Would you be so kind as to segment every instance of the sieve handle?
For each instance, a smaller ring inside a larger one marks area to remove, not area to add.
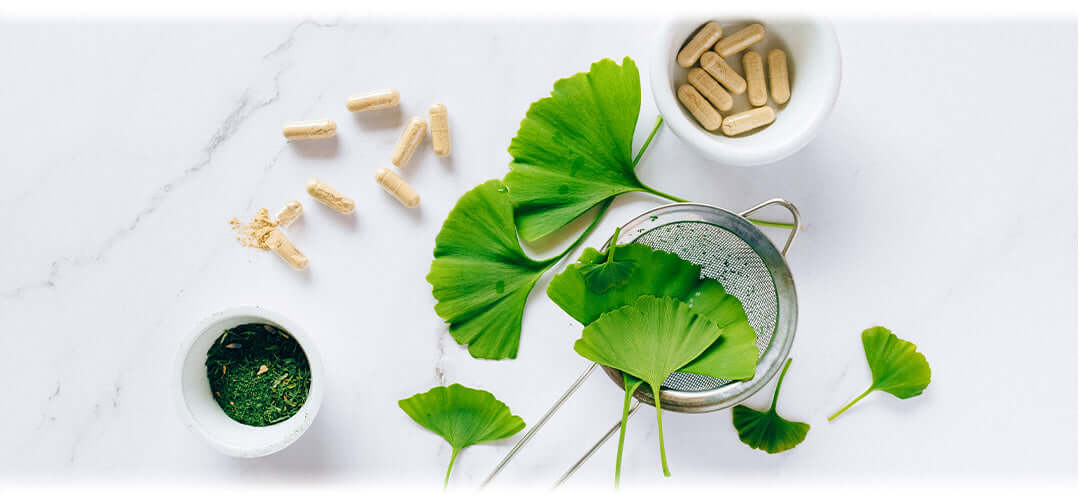
[[[593,362],[579,377],[576,381],[572,383],[564,393],[516,444],[509,451],[481,485],[481,488],[487,486],[508,463],[534,435],[558,410],[592,373],[599,364]]]
[[[563,475],[555,484],[552,488],[558,488],[576,472],[596,451],[620,429],[622,422],[620,419],[574,464]],[[640,400],[635,400],[633,406],[628,410],[627,418],[633,415],[639,408],[641,404]]]
[[[783,248],[781,254],[785,256],[789,248],[799,231],[801,221],[799,212],[795,206],[789,201],[779,198],[775,198],[766,201],[740,213],[739,215],[745,218],[767,206],[774,205],[778,205],[788,210],[791,214],[793,219],[791,231]]]

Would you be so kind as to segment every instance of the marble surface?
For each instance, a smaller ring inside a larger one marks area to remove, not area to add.
[[[451,451],[441,440],[410,422],[395,401],[440,383],[458,382],[491,390],[532,424],[587,364],[570,349],[579,328],[539,292],[528,303],[519,360],[503,362],[474,361],[448,337],[425,281],[436,232],[461,193],[507,171],[507,147],[528,104],[547,93],[555,79],[586,69],[594,59],[630,55],[645,67],[655,25],[650,22],[424,22],[299,21],[254,24],[218,21],[0,24],[0,65],[7,75],[0,89],[0,235],[0,348],[5,366],[0,452],[0,480],[307,482],[438,485]],[[778,195],[799,205],[806,225],[788,256],[800,295],[800,324],[780,411],[813,426],[806,442],[791,453],[770,457],[739,444],[727,411],[700,415],[665,413],[665,435],[674,479],[661,479],[654,422],[646,411],[631,420],[623,483],[633,484],[968,483],[1075,480],[1077,461],[1077,214],[1076,26],[1064,23],[883,23],[848,20],[837,25],[844,61],[843,87],[835,112],[814,142],[793,157],[770,167],[738,170],[708,163],[663,129],[638,169],[645,182],[690,199],[740,209]],[[269,307],[306,326],[324,355],[328,388],[321,412],[308,434],[277,455],[251,461],[220,456],[183,427],[175,409],[176,351],[195,323],[211,312],[243,303]],[[621,392],[596,375],[501,476],[499,483],[547,486],[618,416]],[[906,401],[875,394],[834,424],[824,418],[869,384],[858,332],[883,323],[927,353],[934,381],[924,396]],[[403,174],[424,198],[419,210],[406,210],[372,183],[373,170],[385,166],[403,123],[438,100],[450,107],[454,155],[445,161],[431,155],[428,141]],[[312,260],[308,272],[295,273],[273,255],[237,245],[226,221],[301,199],[307,212],[288,234]],[[458,459],[453,484],[476,486],[512,442],[470,448]],[[342,105],[349,94],[391,85],[404,96],[400,112],[351,116]],[[337,140],[288,145],[279,134],[284,121],[319,118],[338,121]],[[357,214],[346,218],[310,201],[302,186],[316,175],[356,198]],[[660,202],[647,195],[619,198],[588,244],[598,246],[617,224]],[[568,484],[606,486],[612,475],[613,442],[608,444]],[[646,78],[637,145],[656,116]],[[566,241],[557,237],[536,253],[550,252]],[[766,406],[769,389],[749,402]]]

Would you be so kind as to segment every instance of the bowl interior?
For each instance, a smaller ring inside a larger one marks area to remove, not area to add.
[[[709,153],[721,152],[719,160],[736,164],[757,164],[778,160],[800,148],[812,138],[813,132],[832,108],[839,83],[839,59],[834,37],[827,24],[808,19],[713,18],[723,26],[725,36],[755,22],[761,22],[766,27],[766,39],[750,47],[765,59],[769,49],[780,48],[787,53],[791,98],[784,106],[777,105],[770,96],[767,104],[777,111],[776,121],[765,128],[728,138],[718,131],[710,132],[701,127],[675,96],[678,87],[687,82],[688,69],[680,67],[675,60],[676,55],[688,39],[708,20],[700,19],[673,22],[662,37],[660,51],[654,64],[661,65],[663,78],[653,84],[661,111],[679,136]],[[735,97],[735,107],[724,115],[751,108],[745,93]],[[724,59],[744,76],[740,52]]]
[[[218,450],[229,455],[243,457],[255,457],[269,454],[284,448],[293,442],[309,427],[321,404],[323,384],[320,360],[312,342],[297,326],[282,318],[257,308],[247,308],[215,314],[199,325],[190,344],[181,356],[181,409],[190,427]],[[310,389],[305,403],[295,415],[279,423],[263,427],[248,426],[234,420],[223,412],[211,394],[205,363],[208,350],[214,341],[227,329],[250,323],[271,324],[291,334],[302,347],[311,367],[312,377]]]

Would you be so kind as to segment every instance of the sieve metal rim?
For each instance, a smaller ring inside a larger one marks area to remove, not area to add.
[[[711,205],[699,203],[672,203],[645,211],[623,225],[617,244],[627,244],[653,229],[674,223],[698,222],[716,225],[742,239],[761,257],[773,279],[777,297],[776,329],[764,354],[759,358],[754,377],[748,380],[733,382],[711,390],[692,392],[662,389],[660,393],[662,409],[685,413],[703,413],[729,408],[747,399],[766,386],[771,379],[776,376],[787,358],[794,340],[797,323],[797,297],[793,279],[785,258],[768,237],[744,216],[769,204],[780,204],[789,209],[795,217],[796,226],[785,247],[785,251],[793,238],[798,224],[798,211],[788,202],[776,199],[768,201],[739,214]],[[633,394],[642,403],[654,405],[652,394],[643,387]],[[606,374],[622,389],[622,374],[613,368],[602,366]],[[601,251],[607,248],[606,243]]]

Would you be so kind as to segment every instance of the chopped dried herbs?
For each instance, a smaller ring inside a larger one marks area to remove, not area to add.
[[[215,400],[229,417],[241,423],[254,426],[267,426],[286,420],[296,414],[306,401],[311,383],[311,374],[307,357],[296,340],[286,332],[272,325],[254,323],[242,325],[226,330],[213,344],[207,353],[206,365],[210,388]]]

